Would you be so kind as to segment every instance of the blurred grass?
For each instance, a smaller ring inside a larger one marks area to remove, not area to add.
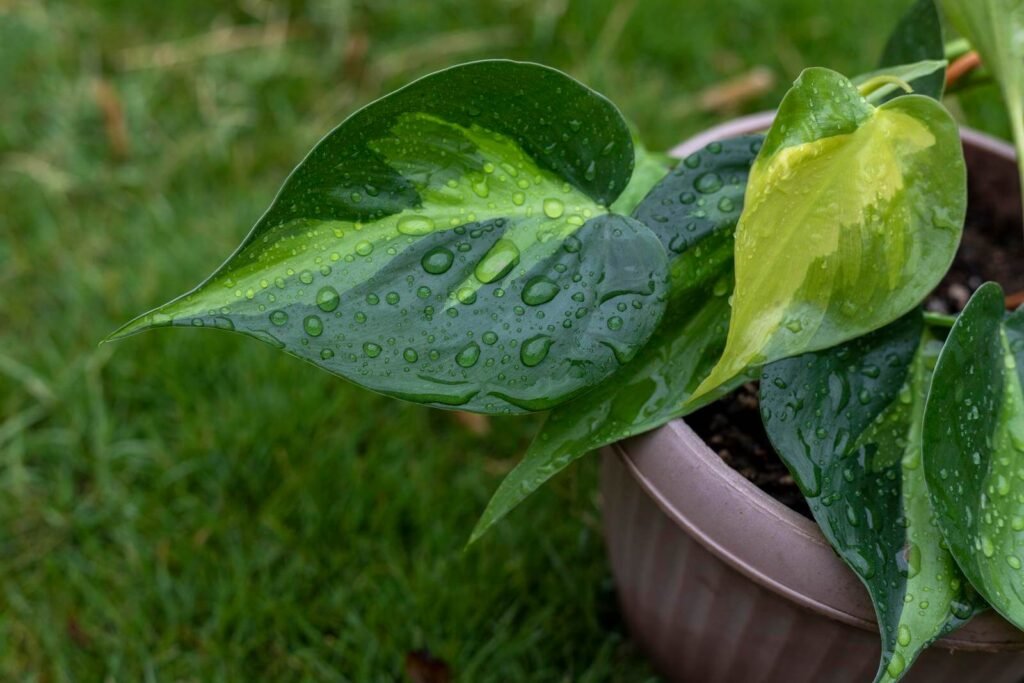
[[[906,3],[733,0],[552,0],[315,2],[209,1],[54,3],[0,1],[0,511],[0,679],[15,681],[401,681],[406,652],[427,647],[463,681],[639,681],[651,676],[620,624],[601,542],[595,462],[584,463],[543,491],[479,545],[463,554],[465,538],[495,485],[524,449],[537,421],[497,420],[490,437],[474,436],[448,415],[369,395],[251,340],[215,332],[160,332],[97,348],[97,342],[119,323],[198,282],[234,248],[310,145],[359,105],[423,73],[466,59],[493,56],[528,58],[563,68],[609,95],[638,126],[647,145],[663,149],[725,115],[771,107],[803,66],[820,64],[851,73],[872,67],[889,29]],[[769,69],[775,86],[731,111],[701,112],[693,94],[756,68]]]

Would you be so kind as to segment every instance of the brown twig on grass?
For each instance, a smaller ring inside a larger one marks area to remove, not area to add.
[[[94,96],[102,117],[105,134],[111,155],[115,161],[122,161],[128,158],[130,151],[129,139],[124,112],[120,97],[114,85],[108,80],[101,78],[94,83]]]

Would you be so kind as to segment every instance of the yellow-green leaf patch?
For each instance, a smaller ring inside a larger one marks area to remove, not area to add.
[[[727,344],[719,363],[694,394],[701,396],[752,366],[842,343],[883,326],[910,310],[936,285],[951,262],[959,241],[966,204],[965,170],[956,123],[936,100],[922,96],[903,96],[874,108],[845,77],[824,68],[806,69],[782,102],[777,118],[752,169],[746,192],[745,207],[736,230],[735,261],[736,282]]]

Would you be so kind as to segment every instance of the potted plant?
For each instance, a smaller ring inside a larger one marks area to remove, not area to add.
[[[928,645],[991,608],[1016,627],[1024,627],[1024,552],[1018,534],[1024,527],[1024,416],[1024,317],[1007,313],[998,284],[981,286],[959,316],[922,312],[921,304],[945,277],[961,242],[967,203],[966,168],[957,125],[940,102],[948,61],[941,26],[933,0],[920,0],[890,40],[881,69],[852,79],[824,68],[807,68],[781,102],[768,131],[714,140],[673,167],[635,144],[616,106],[579,82],[541,65],[497,60],[465,64],[425,77],[358,111],[320,141],[295,170],[237,251],[197,288],[123,326],[112,339],[161,326],[215,327],[253,336],[374,391],[432,406],[493,414],[552,411],[524,460],[502,484],[473,534],[474,540],[542,483],[589,451],[671,423],[641,444],[675,443],[671,467],[643,487],[678,524],[735,567],[742,565],[722,544],[759,547],[769,592],[839,620],[872,628],[845,574],[820,561],[824,549],[808,520],[802,527],[759,492],[722,475],[724,465],[676,421],[760,379],[758,402],[768,437],[805,497],[823,535],[869,591],[883,645],[876,680],[899,680]],[[632,614],[634,627],[670,676],[700,675],[700,680],[816,680],[832,667],[855,662],[854,681],[872,674],[856,647],[800,668],[784,661],[825,630],[810,619],[790,634],[759,634],[757,596],[743,604],[749,615],[683,620],[694,643],[725,642],[717,627],[732,623],[735,637],[775,656],[767,670],[740,652],[720,651],[695,669],[692,657],[660,656],[641,626],[666,617]],[[942,7],[1004,89],[1015,132],[1021,133],[1021,68],[1015,40],[1024,11],[1000,0],[947,0]],[[1024,648],[1016,630],[993,615],[975,618],[961,640],[983,648]],[[641,574],[662,613],[674,607],[666,592],[693,597],[652,550]],[[620,519],[626,489],[609,488],[610,545],[618,574],[631,549],[614,532],[640,517],[641,502]],[[809,596],[771,577],[776,564],[818,576],[817,593]],[[607,464],[611,482],[646,477],[635,458]],[[1020,658],[985,658],[989,680],[1019,674]],[[647,546],[688,543],[663,525]],[[705,516],[680,514],[679,501],[702,502]],[[732,523],[739,508],[753,536]],[[704,590],[704,614],[717,594]]]

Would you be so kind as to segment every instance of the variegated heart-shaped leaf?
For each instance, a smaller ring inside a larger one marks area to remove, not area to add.
[[[743,212],[736,230],[735,265],[736,283],[727,345],[717,366],[693,395],[698,398],[753,366],[842,343],[888,324],[917,305],[938,283],[951,262],[959,241],[966,207],[966,175],[957,126],[946,110],[934,99],[918,95],[900,96],[879,107],[872,106],[845,77],[824,68],[806,69],[784,99],[750,175]]]
[[[513,413],[551,408],[608,377],[636,354],[653,332],[665,307],[668,259],[658,238],[640,222],[607,209],[629,182],[635,158],[629,131],[617,109],[607,100],[561,72],[540,65],[486,60],[430,75],[358,111],[325,137],[294,171],[267,212],[229,260],[195,290],[124,326],[115,337],[162,325],[220,327],[254,336],[370,389],[420,403],[490,413]]]

